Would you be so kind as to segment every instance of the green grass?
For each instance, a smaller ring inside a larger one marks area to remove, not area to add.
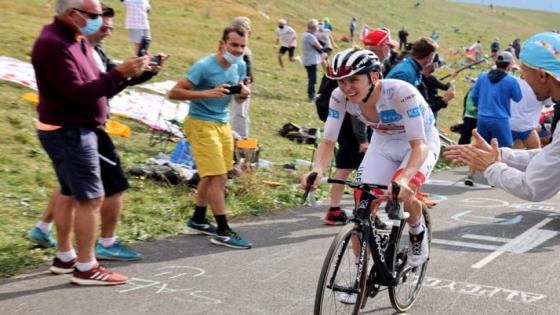
[[[311,127],[321,127],[313,104],[306,102],[306,80],[304,67],[288,62],[284,71],[279,69],[273,49],[277,18],[286,17],[299,34],[304,32],[307,18],[329,16],[335,29],[335,38],[345,35],[351,16],[358,17],[358,29],[365,20],[370,26],[387,26],[396,33],[403,25],[409,31],[411,39],[430,34],[435,29],[440,35],[440,47],[447,61],[453,64],[458,58],[447,54],[448,49],[466,46],[480,38],[486,51],[494,38],[499,37],[503,46],[517,37],[524,38],[534,33],[548,30],[557,25],[558,15],[543,12],[500,9],[497,15],[484,7],[433,0],[424,0],[420,9],[413,9],[413,1],[334,0],[310,1],[221,0],[211,2],[199,0],[159,0],[152,3],[152,52],[162,51],[172,55],[156,81],[179,80],[194,61],[216,50],[222,28],[235,16],[244,15],[252,18],[253,30],[250,45],[254,55],[255,79],[251,108],[251,133],[263,145],[262,157],[279,164],[293,162],[297,158],[309,159],[310,153],[306,146],[293,143],[276,135],[276,131],[285,123],[292,122]],[[49,160],[37,141],[32,122],[36,116],[33,106],[20,98],[28,89],[0,80],[0,144],[1,148],[0,161],[0,277],[4,277],[38,266],[52,257],[53,250],[29,249],[24,234],[39,218],[56,183]],[[118,234],[120,238],[128,242],[149,240],[179,233],[193,206],[194,192],[185,186],[169,186],[161,183],[130,177],[131,188],[126,195],[124,211]],[[234,220],[266,215],[278,209],[296,206],[302,193],[296,186],[303,170],[293,172],[274,167],[246,175],[228,184],[227,210]],[[53,13],[41,10],[44,0],[0,1],[3,17],[0,21],[0,54],[27,61],[34,41],[43,26],[51,21]],[[145,126],[129,120],[119,119],[132,127],[132,137],[114,138],[126,168],[157,154],[158,150],[148,146],[149,131]],[[114,35],[104,45],[114,59],[124,59],[133,52],[124,29],[124,8],[119,0],[106,0],[116,11]],[[446,127],[461,119],[462,99],[468,85],[458,80],[458,96],[440,115],[440,127]],[[283,185],[275,189],[261,184],[264,179],[278,181]],[[325,197],[329,188],[325,186],[318,196]],[[462,73],[479,73],[481,68]],[[350,44],[340,43],[342,49]],[[441,75],[450,71],[443,69]]]

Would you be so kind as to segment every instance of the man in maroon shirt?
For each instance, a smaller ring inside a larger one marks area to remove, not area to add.
[[[137,75],[149,68],[149,57],[136,57],[127,59],[113,70],[103,73],[98,69],[92,54],[92,48],[83,37],[93,34],[101,25],[101,5],[98,0],[57,0],[57,14],[53,23],[45,26],[33,48],[32,59],[39,90],[39,103],[37,109],[39,116],[36,126],[39,140],[51,159],[60,185],[62,194],[56,202],[57,206],[54,213],[58,239],[57,252],[50,270],[58,274],[73,272],[72,283],[86,285],[112,285],[125,283],[128,278],[123,275],[112,273],[98,264],[94,256],[95,237],[99,219],[100,208],[105,194],[101,180],[100,167],[100,159],[97,146],[97,129],[104,124],[107,118],[107,96],[127,78]],[[70,238],[73,223],[78,252],[74,252]]]

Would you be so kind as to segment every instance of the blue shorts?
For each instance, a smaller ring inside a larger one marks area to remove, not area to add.
[[[512,135],[513,141],[518,140],[525,141],[529,136],[533,129],[529,129],[531,130],[523,131],[512,131]]]
[[[98,153],[98,147],[97,136],[95,132],[95,128],[72,128],[65,127],[52,131],[37,131],[40,142],[52,161],[60,186],[62,195],[73,196],[76,200],[83,201],[101,197],[105,195],[101,177],[100,161]]]
[[[509,119],[502,119],[488,118],[483,116],[479,116],[477,120],[477,130],[484,140],[485,139],[489,144],[492,138],[497,138],[499,147],[512,147],[513,143],[512,133],[510,128]]]

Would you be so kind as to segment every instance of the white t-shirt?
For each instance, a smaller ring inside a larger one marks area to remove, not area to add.
[[[524,132],[532,129],[538,125],[541,112],[542,112],[543,106],[550,106],[554,103],[549,99],[542,102],[537,100],[536,96],[532,89],[526,81],[520,78],[516,78],[520,86],[522,94],[522,98],[520,102],[511,101],[510,112],[511,112],[510,125],[512,131]]]
[[[339,87],[332,92],[329,107],[329,112],[324,131],[324,139],[336,141],[346,113],[353,115],[372,128],[376,137],[388,137],[395,140],[408,141],[418,139],[424,139],[430,150],[439,152],[440,146],[438,132],[435,126],[435,120],[433,114],[425,100],[415,87],[405,81],[392,79],[384,79],[380,81],[382,85],[381,95],[375,105],[379,116],[379,122],[369,121],[363,114],[359,105],[350,103]],[[396,144],[402,145],[401,141]]]
[[[320,28],[317,33],[317,36],[318,40],[324,44],[324,48],[328,48],[332,49],[333,47],[330,38],[332,32],[328,29],[324,28]]]
[[[123,4],[127,7],[126,14],[125,29],[134,29],[149,30],[150,28],[148,17],[148,11],[150,8],[149,0],[123,0]]]
[[[286,25],[282,28],[277,28],[276,33],[281,47],[295,47],[296,45],[296,33],[294,29],[289,26]]]

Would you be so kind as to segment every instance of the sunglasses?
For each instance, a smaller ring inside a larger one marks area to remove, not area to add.
[[[102,15],[102,13],[93,13],[82,10],[81,9],[73,8],[73,10],[77,11],[86,15],[88,18],[93,20],[96,19]]]
[[[327,76],[333,78],[335,78],[345,76],[352,72],[353,68],[349,66],[346,66],[338,68],[336,72],[334,70],[332,67],[328,67],[327,70]]]

